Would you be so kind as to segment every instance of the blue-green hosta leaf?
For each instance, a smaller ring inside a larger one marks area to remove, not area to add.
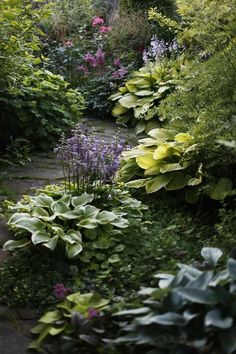
[[[42,193],[37,196],[31,198],[34,205],[40,207],[50,208],[52,203],[54,202],[53,198],[43,193]]]
[[[173,312],[166,312],[168,313],[153,316],[152,314],[148,315],[141,318],[137,318],[135,322],[140,325],[144,325],[158,324],[166,326],[184,326],[186,323],[186,321],[183,316],[177,313]]]
[[[223,348],[226,353],[227,354],[231,354],[235,352],[236,348],[236,327],[232,327],[234,328],[229,329],[226,331],[221,331],[219,334],[220,340]]]
[[[224,284],[229,278],[229,271],[226,269],[216,274],[209,283],[209,285],[214,287],[218,285],[219,283],[223,283]]]
[[[191,176],[187,175],[185,175],[181,172],[174,172],[171,174],[172,178],[171,180],[165,187],[165,189],[168,190],[178,190],[184,188],[187,184]]]
[[[130,181],[125,184],[127,186],[125,187],[132,188],[140,188],[144,186],[145,186],[145,185],[147,181],[146,179],[137,179],[139,180]]]
[[[82,220],[77,224],[76,225],[82,228],[91,229],[97,228],[97,223],[96,219],[86,218],[88,219],[84,219]]]
[[[205,271],[196,278],[194,280],[190,280],[187,285],[188,287],[202,289],[206,289],[208,287],[209,283],[213,276],[213,272],[211,271]]]
[[[209,304],[214,305],[217,301],[216,296],[215,298],[214,293],[212,290],[208,289],[205,290],[196,288],[190,288],[185,287],[181,288],[175,288],[175,292],[180,295],[185,299],[191,302],[203,304]]]
[[[120,99],[119,100],[119,104],[126,108],[133,108],[137,106],[138,98],[133,94],[126,94]],[[113,110],[114,112],[114,109]]]
[[[34,207],[31,214],[34,217],[42,218],[42,219],[50,217],[49,213],[44,208],[40,207]]]
[[[14,251],[16,249],[22,248],[30,244],[31,242],[27,239],[23,239],[21,240],[9,240],[4,243],[3,248],[4,251]]]
[[[158,191],[164,187],[171,181],[172,177],[170,174],[163,174],[146,182],[145,186],[146,188],[147,193],[153,193]]]
[[[223,254],[223,252],[218,248],[208,247],[204,247],[203,249],[202,247],[201,253],[202,257],[210,264],[208,265],[214,266],[212,267],[216,266],[219,260]]]
[[[43,243],[43,247],[44,246],[52,251],[56,248],[59,237],[57,235],[53,237],[47,242]]]
[[[179,268],[183,271],[184,271],[184,273],[188,275],[189,279],[193,279],[191,280],[198,278],[203,272],[200,270],[194,267],[184,264],[179,263],[177,264]]]
[[[47,242],[51,239],[51,235],[50,234],[45,232],[38,231],[34,233],[33,233],[31,237],[31,240],[34,245],[42,243]]]
[[[37,231],[44,231],[45,227],[45,223],[35,217],[32,217],[29,215],[26,217],[27,216],[20,218],[13,223],[14,222],[11,222],[15,227],[26,230],[32,233],[36,232]],[[10,223],[10,220],[9,221]]]
[[[68,257],[70,259],[75,257],[79,254],[80,254],[83,249],[83,248],[82,244],[73,244],[73,245],[69,243],[66,243],[66,254]]]
[[[171,284],[174,278],[175,278],[174,275],[171,274],[159,273],[154,276],[154,277],[160,279],[159,283],[158,284],[161,289],[168,288]]]
[[[72,197],[72,205],[75,207],[79,206],[83,206],[93,201],[94,197],[94,194],[90,194],[84,193],[82,195],[74,197]]]
[[[96,219],[99,224],[105,224],[109,223],[118,217],[117,216],[115,213],[107,211],[103,211],[101,212],[97,215]]]
[[[161,128],[156,128],[158,129],[154,129],[148,132],[148,135],[157,140],[157,144],[159,144],[159,142],[164,142],[170,140],[174,140],[175,134],[175,132],[174,131]]]
[[[209,196],[214,200],[222,200],[228,195],[229,195],[232,190],[232,181],[228,178],[220,178],[217,183],[211,185],[208,192]]]
[[[204,321],[205,326],[210,326],[219,328],[224,329],[228,329],[232,327],[233,323],[233,318],[228,316],[225,316],[220,309],[213,309],[206,314]]]
[[[118,312],[113,315],[115,316],[132,315],[134,316],[148,314],[146,313],[150,312],[150,308],[146,307],[142,307],[138,308],[126,310],[123,310]]]
[[[236,280],[236,260],[232,259],[229,259],[227,263],[227,267],[231,278],[235,280]]]

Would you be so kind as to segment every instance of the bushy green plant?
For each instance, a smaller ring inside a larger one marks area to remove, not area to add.
[[[159,281],[159,288],[144,288],[139,292],[140,296],[145,296],[141,307],[126,310],[118,313],[121,322],[128,318],[128,322],[122,329],[122,335],[114,341],[119,345],[126,345],[132,348],[132,353],[157,353],[205,353],[228,354],[235,353],[236,348],[235,331],[235,275],[236,263],[235,259],[229,259],[226,268],[220,271],[216,267],[219,259],[222,255],[222,251],[217,248],[203,248],[201,252],[204,259],[200,269],[195,267],[184,264],[179,265],[180,269],[176,275],[160,273],[155,276]]]
[[[163,99],[175,89],[184,70],[184,60],[180,59],[176,61],[168,60],[157,61],[159,62],[150,62],[140,69],[132,73],[132,77],[126,81],[125,86],[119,88],[119,91],[108,98],[113,101],[117,101],[111,113],[116,117],[118,123],[124,123],[131,122],[132,126],[136,126],[136,132],[140,133],[144,131],[148,132],[150,130],[158,126],[163,119],[159,114],[158,106]]]
[[[7,141],[10,135],[15,138],[21,136],[30,141],[32,147],[46,148],[55,144],[55,139],[59,137],[63,131],[67,130],[75,125],[81,117],[81,112],[84,107],[84,101],[82,96],[79,91],[68,88],[69,84],[65,82],[62,76],[52,74],[52,73],[43,69],[39,69],[32,72],[26,71],[24,79],[22,81],[20,90],[13,88],[0,96],[1,108],[1,113],[4,119],[0,121],[0,136],[2,141]],[[37,127],[37,135],[34,134]]]

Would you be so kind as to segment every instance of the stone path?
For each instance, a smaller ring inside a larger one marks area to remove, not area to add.
[[[6,199],[17,200],[24,194],[33,194],[34,190],[49,184],[57,184],[63,182],[63,173],[59,162],[52,151],[48,153],[33,155],[30,162],[23,166],[11,166],[0,172],[4,172],[0,181],[0,202]],[[30,330],[35,322],[31,315],[24,311],[16,311],[0,305],[0,354],[25,354],[28,345],[30,341]],[[111,141],[117,132],[117,125],[112,121],[103,121],[91,118],[87,118],[85,122],[88,127],[93,127],[98,136],[106,141]],[[1,249],[2,244],[10,237],[4,224],[4,220],[0,218],[0,264],[6,260],[9,255]],[[126,128],[120,128],[120,135],[130,144],[135,144],[136,140],[136,135],[130,130]]]

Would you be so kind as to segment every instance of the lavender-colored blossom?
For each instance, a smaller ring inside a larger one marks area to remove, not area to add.
[[[166,42],[163,40],[158,39],[157,36],[153,36],[149,47],[143,51],[143,60],[145,64],[150,60],[157,60],[163,57],[179,50],[179,48],[178,44],[176,40],[174,40],[171,42]]]
[[[125,77],[127,75],[128,71],[125,67],[122,67],[119,69],[114,72],[113,71],[112,77],[115,79],[121,79]]]
[[[98,48],[97,53],[96,51],[95,57],[97,64],[97,66],[104,66],[105,62],[105,52],[102,51],[101,48]]]
[[[118,136],[114,138],[114,141],[110,143],[98,138],[93,131],[89,131],[85,126],[78,126],[74,132],[72,137],[64,141],[57,149],[58,156],[63,163],[64,172],[68,182],[71,182],[79,187],[84,188],[98,182],[104,184],[111,184],[115,176],[120,164],[119,157],[125,147],[125,143]]]
[[[88,76],[90,72],[89,71],[88,67],[84,65],[82,65],[78,67],[78,70],[82,72],[85,76]]]
[[[54,295],[58,300],[62,300],[70,293],[70,289],[69,289],[64,286],[64,284],[59,283],[53,286],[53,288]]]
[[[97,61],[95,57],[89,52],[85,54],[83,58],[85,62],[89,64],[94,67],[98,66],[97,65]]]

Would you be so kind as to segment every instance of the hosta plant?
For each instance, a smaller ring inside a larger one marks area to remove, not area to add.
[[[165,129],[153,129],[148,133],[149,137],[139,140],[140,144],[134,148],[123,153],[123,165],[120,170],[119,178],[126,182],[126,186],[133,188],[138,188],[145,187],[147,193],[153,193],[158,191],[163,188],[169,191],[181,189],[185,187],[193,188],[200,185],[202,181],[202,177],[201,164],[195,162],[192,154],[196,151],[198,145],[190,134],[186,133],[181,133],[177,134],[174,131]]]
[[[74,293],[67,296],[65,300],[57,305],[55,310],[45,313],[39,320],[37,325],[32,329],[32,333],[37,337],[28,347],[32,350],[41,351],[44,349],[54,348],[54,353],[75,353],[74,349],[77,347],[81,352],[92,353],[88,349],[94,348],[93,354],[97,349],[102,346],[101,335],[104,331],[103,326],[103,311],[109,303],[109,301],[100,297],[97,293],[87,293],[83,294],[79,293]]]
[[[205,261],[197,267],[179,264],[180,269],[176,275],[159,273],[155,276],[158,280],[158,288],[143,288],[139,293],[142,298],[142,305],[138,307],[117,313],[122,325],[122,333],[116,341],[116,345],[124,345],[132,349],[132,353],[154,354],[198,354],[202,353],[217,354],[236,354],[236,259],[228,259],[226,268],[221,271],[217,270],[217,263],[222,254],[221,250],[217,248],[203,248],[201,253]]]
[[[12,251],[32,245],[37,247],[41,246],[52,251],[56,249],[59,251],[63,250],[68,258],[73,258],[79,255],[83,250],[83,244],[87,242],[93,242],[95,248],[103,248],[105,242],[106,249],[116,244],[120,240],[119,236],[123,234],[120,229],[128,228],[129,224],[128,220],[124,217],[126,213],[120,210],[109,211],[100,209],[91,204],[95,195],[84,193],[79,196],[73,196],[70,194],[65,194],[59,198],[54,198],[43,193],[33,197],[27,197],[11,208],[15,212],[10,218],[8,222],[9,227],[13,230],[16,235],[17,239],[7,241],[4,245],[5,250]]]
[[[155,63],[150,62],[137,71],[134,71],[131,78],[125,83],[125,86],[119,88],[118,92],[110,96],[109,99],[116,102],[112,111],[113,116],[117,117],[117,123],[125,123],[130,122],[132,126],[136,126],[137,133],[141,133],[145,130],[148,131],[157,126],[158,120],[159,122],[163,119],[158,114],[158,106],[161,100],[162,100],[177,87],[181,73],[184,69],[185,66],[183,59],[168,62]]]

